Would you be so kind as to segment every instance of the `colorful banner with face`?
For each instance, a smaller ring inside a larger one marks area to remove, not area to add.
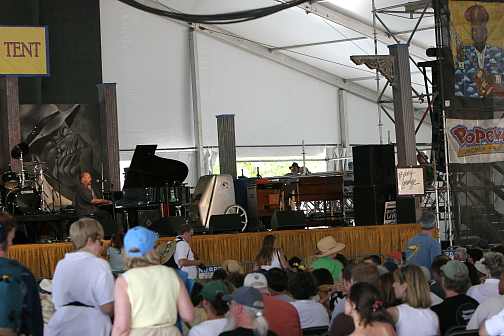
[[[470,98],[482,98],[491,96],[504,97],[504,28],[504,3],[488,1],[461,1],[449,0],[451,48],[455,73],[455,96]]]
[[[45,76],[49,75],[48,43],[47,27],[8,27],[4,26],[0,28],[0,75],[37,76]]]
[[[504,119],[473,120],[453,119],[447,119],[449,153],[450,163],[486,163],[491,162],[504,161]]]

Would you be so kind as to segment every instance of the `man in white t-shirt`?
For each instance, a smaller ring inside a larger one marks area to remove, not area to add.
[[[494,316],[484,322],[479,331],[479,335],[484,336],[494,336],[503,335],[504,333],[504,310],[503,310]]]
[[[202,265],[202,262],[196,258],[194,254],[190,245],[192,240],[193,231],[190,225],[186,224],[183,224],[180,229],[179,234],[176,238],[176,249],[174,254],[174,258],[175,262],[179,268],[183,271],[187,273],[189,279],[197,279],[198,271],[198,266]]]
[[[500,277],[499,286],[498,284],[499,295],[491,297],[482,302],[477,308],[470,320],[467,326],[468,330],[474,329],[478,329],[482,326],[483,322],[491,317],[496,315],[504,309],[504,273],[502,273]]]
[[[504,271],[504,255],[500,253],[496,252],[489,252],[484,254],[484,259],[482,262],[488,269],[490,273],[490,277],[483,282],[482,284],[473,286],[467,291],[467,295],[470,296],[480,303],[482,303],[491,297],[495,297],[499,295],[499,288],[498,290],[501,275]]]

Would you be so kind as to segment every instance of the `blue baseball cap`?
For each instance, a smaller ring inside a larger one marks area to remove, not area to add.
[[[124,238],[124,249],[127,256],[134,257],[140,257],[144,256],[154,249],[156,243],[158,239],[158,235],[154,232],[144,227],[140,226],[137,226],[129,230],[128,230]]]

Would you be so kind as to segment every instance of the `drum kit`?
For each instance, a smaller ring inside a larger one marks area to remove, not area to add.
[[[13,147],[11,154],[12,158],[19,160],[20,164],[20,171],[15,171],[10,168],[0,172],[0,211],[4,211],[14,215],[32,215],[41,213],[46,207],[43,201],[44,188],[43,183],[48,166],[46,162],[34,161],[24,161],[29,152],[29,146],[25,143],[21,143]]]

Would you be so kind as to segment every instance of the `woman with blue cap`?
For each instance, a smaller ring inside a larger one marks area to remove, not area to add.
[[[187,291],[173,269],[161,265],[159,256],[154,249],[158,238],[157,234],[143,227],[137,226],[128,231],[124,239],[124,249],[126,256],[127,271],[117,279],[115,290],[115,317],[112,335],[117,336],[127,335],[142,336],[180,336],[180,331],[176,328],[177,314],[186,322],[191,322],[193,318],[193,307]]]

